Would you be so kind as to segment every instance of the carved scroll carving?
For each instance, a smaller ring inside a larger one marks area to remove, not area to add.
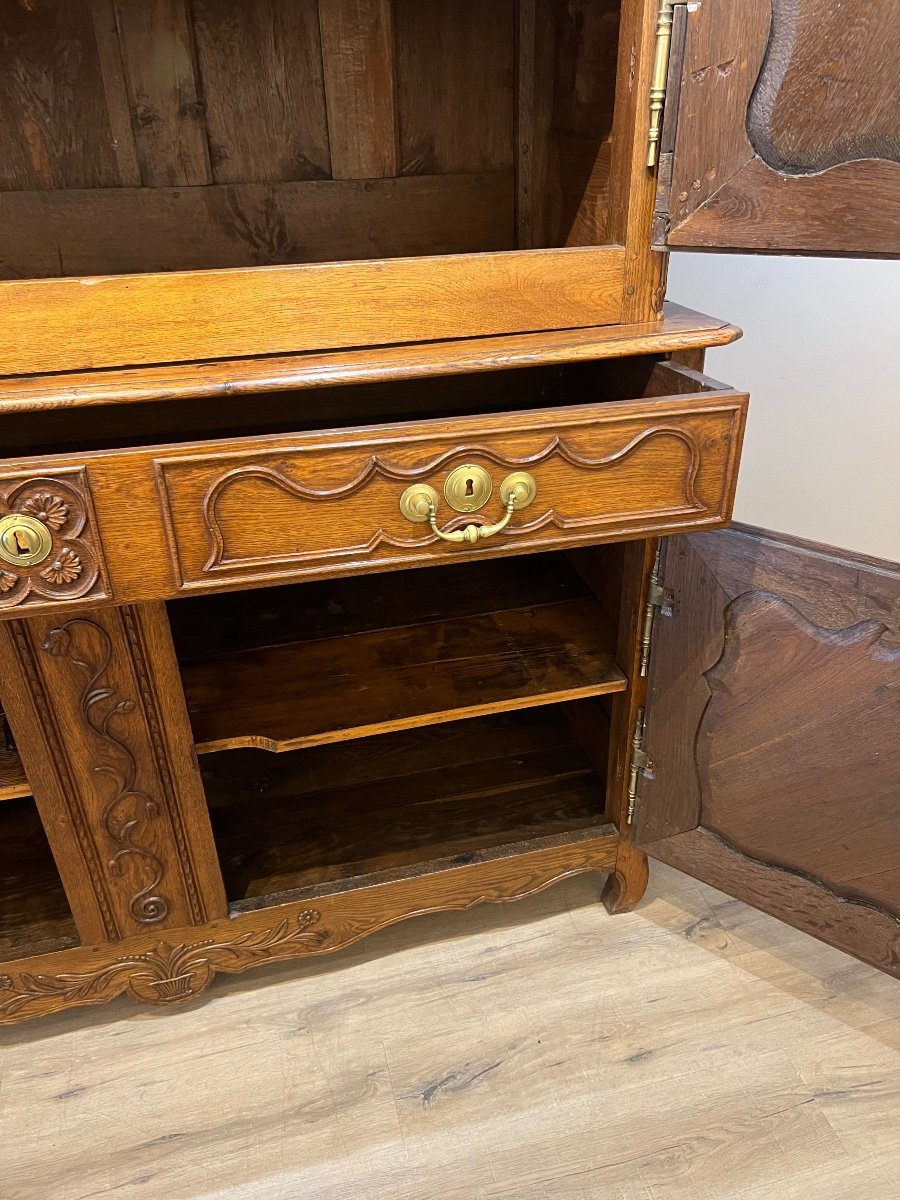
[[[52,546],[49,556],[41,562],[28,567],[5,565],[0,571],[0,609],[25,605],[29,608],[51,602],[86,598],[101,599],[109,598],[86,473],[81,467],[58,472],[52,477],[15,475],[0,477],[0,517],[14,512],[32,516],[43,522],[51,532]]]

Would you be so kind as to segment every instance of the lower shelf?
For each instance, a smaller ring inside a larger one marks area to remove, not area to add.
[[[0,962],[80,945],[79,940],[64,891],[34,803],[30,798],[14,798],[0,805]]]
[[[597,724],[596,752],[589,755],[578,743],[560,705],[385,735],[347,745],[328,745],[274,757],[259,751],[238,751],[205,760],[203,774],[228,897],[238,911],[300,893],[311,895],[417,875],[583,836],[615,833],[604,821],[604,764],[609,728],[598,704],[588,701]]]

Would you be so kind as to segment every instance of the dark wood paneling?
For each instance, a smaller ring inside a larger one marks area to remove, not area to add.
[[[455,0],[437,5],[423,5],[420,0],[394,0],[401,169],[406,174],[431,174],[491,170],[513,166],[515,8],[512,0]]]
[[[142,182],[148,186],[179,186],[211,183],[205,116],[187,0],[143,0],[138,5],[129,0],[115,0],[118,29]]]
[[[112,129],[91,10],[87,4],[68,0],[47,0],[39,4],[23,4],[13,0],[1,0],[0,11],[0,189],[9,190],[69,187],[107,187],[136,180],[121,177],[115,142],[120,126]],[[98,23],[108,29],[108,16],[97,6]],[[115,71],[115,57],[109,69]]]
[[[330,160],[317,0],[193,0],[191,6],[204,99],[213,179],[218,183],[259,182],[329,178]]]
[[[200,188],[109,188],[90,191],[67,190],[0,193],[0,275],[10,278],[185,270],[513,249],[515,236],[512,171],[363,181],[217,185]]]
[[[399,173],[399,149],[397,119],[392,8],[390,0],[318,0],[332,169],[334,179],[360,179],[392,177]]]
[[[660,208],[669,246],[882,254],[900,254],[900,108],[897,100],[896,67],[900,51],[900,25],[893,5],[875,0],[857,0],[853,5],[827,6],[808,0],[750,0],[745,3],[690,5],[680,88],[677,138],[671,173],[661,172]]]
[[[900,635],[900,568],[828,548],[749,530],[677,538],[669,547],[665,571],[668,606],[657,620],[646,748],[651,759],[640,788],[639,834],[649,852],[707,879],[707,862],[716,865],[714,883],[754,904],[762,891],[762,871],[771,871],[773,883],[763,907],[786,920],[854,951],[847,925],[847,904],[853,904],[852,931],[871,924],[858,952],[869,960],[896,970],[900,943]]]

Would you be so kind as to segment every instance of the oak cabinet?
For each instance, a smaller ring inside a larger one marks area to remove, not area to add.
[[[896,720],[895,569],[757,531],[729,530],[748,397],[702,374],[704,350],[740,336],[732,326],[664,302],[666,251],[681,246],[851,253],[897,252],[899,123],[889,79],[897,26],[884,3],[856,23],[808,4],[587,0],[415,3],[410,0],[199,0],[155,4],[0,0],[0,316],[0,1020],[13,1021],[122,994],[161,1004],[197,994],[219,973],[332,951],[413,914],[517,898],[578,871],[604,871],[610,912],[632,907],[647,884],[647,851],[900,974],[900,834],[890,722]]]

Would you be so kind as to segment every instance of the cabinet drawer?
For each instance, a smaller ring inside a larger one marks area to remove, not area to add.
[[[96,534],[116,602],[265,584],[282,580],[390,569],[507,553],[520,553],[726,524],[730,518],[747,397],[685,369],[666,365],[655,368],[653,391],[665,387],[675,394],[508,412],[84,454],[75,462],[59,459],[60,469],[82,471],[98,513]],[[401,498],[412,485],[434,489],[436,527],[446,534],[498,524],[506,514],[501,488],[506,477],[525,472],[534,480],[535,495],[528,507],[514,507],[505,528],[475,543],[446,541],[425,522],[410,521],[401,509]],[[444,498],[448,475],[461,466],[474,478],[483,470],[491,480],[490,496],[472,512],[455,511]],[[53,474],[54,459],[43,459],[40,471]]]

